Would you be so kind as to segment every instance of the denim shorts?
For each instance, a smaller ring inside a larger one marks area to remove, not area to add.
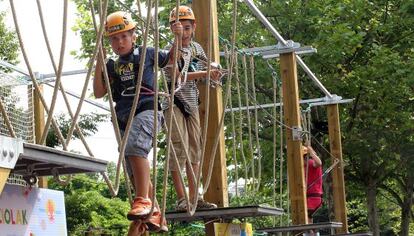
[[[134,117],[133,121],[128,138],[125,150],[125,157],[136,157],[147,158],[150,151],[152,147],[152,140],[154,136],[154,110],[146,110],[139,113]],[[158,122],[157,133],[159,132],[162,126],[163,122],[163,115],[160,110],[158,113]],[[122,136],[124,134],[122,131]]]

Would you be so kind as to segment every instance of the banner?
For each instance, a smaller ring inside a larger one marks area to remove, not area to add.
[[[54,190],[37,188],[30,188],[13,185],[6,185],[0,196],[0,231],[1,236],[58,236],[67,236],[64,196],[63,192]]]

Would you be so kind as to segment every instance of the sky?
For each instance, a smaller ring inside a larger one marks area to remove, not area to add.
[[[37,5],[35,0],[14,0],[18,20],[20,29],[30,65],[33,71],[42,74],[48,74],[53,72],[53,68],[51,62],[43,36]],[[47,31],[56,63],[58,64],[61,44],[63,15],[63,1],[59,1],[41,0],[42,10],[45,21]],[[86,139],[95,157],[109,161],[117,161],[118,155],[117,146],[112,126],[109,121],[104,123],[99,124],[98,131],[95,135]],[[75,22],[76,16],[76,5],[71,1],[69,1],[68,10],[68,20],[66,44],[63,71],[68,71],[85,69],[86,62],[75,59],[69,52],[80,49],[81,39],[71,29]],[[86,74],[63,77],[62,82],[65,89],[80,94],[84,85]],[[13,20],[9,1],[0,1],[0,12],[6,12],[6,25],[11,29],[15,28]],[[57,102],[54,114],[64,113],[68,114],[67,109],[63,101],[62,95],[59,93]],[[94,106],[84,103],[80,114],[85,113],[93,112],[109,114],[108,112]],[[79,151],[86,154],[83,144],[77,140],[72,140],[69,149]],[[50,106],[53,89],[48,86],[44,86],[44,96]],[[69,96],[72,110],[75,113],[79,100]],[[27,71],[28,71],[22,55],[20,55],[20,63],[16,66]],[[87,96],[92,94],[91,80],[88,87]],[[108,107],[108,103],[96,98],[96,101]]]

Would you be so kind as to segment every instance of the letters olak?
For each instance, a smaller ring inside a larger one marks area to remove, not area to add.
[[[0,224],[19,225],[26,225],[28,224],[26,214],[27,210],[19,209],[0,208]]]

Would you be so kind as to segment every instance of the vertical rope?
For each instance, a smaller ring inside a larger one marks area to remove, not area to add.
[[[50,48],[50,46],[43,18],[43,15],[40,2],[41,1],[37,0],[37,4],[39,13],[39,16],[41,20],[42,29],[46,44],[49,52],[49,56],[51,57],[52,63],[55,70],[56,77],[55,86],[52,97],[52,101],[50,107],[48,115],[42,134],[40,141],[40,145],[45,143],[52,118],[57,98],[58,90],[59,86],[61,83],[64,56],[66,45],[66,38],[67,20],[68,0],[65,0],[63,6],[63,21],[62,32],[61,45],[59,63],[56,71],[56,65],[53,58]]]
[[[257,184],[256,191],[258,191],[260,187],[261,179],[262,166],[261,159],[262,157],[260,144],[259,137],[259,130],[258,126],[259,122],[258,115],[258,111],[257,106],[254,106],[255,127],[256,148],[257,152],[258,161],[258,165]],[[250,54],[250,62],[251,80],[252,86],[251,84],[253,95],[253,100],[257,102],[256,96],[255,81],[255,73],[254,56]]]
[[[238,134],[239,140],[240,150],[243,161],[244,160],[246,166],[247,168],[247,162],[246,157],[244,152],[243,135],[243,113],[241,109],[242,105],[241,96],[239,79],[238,62],[238,55],[235,55],[235,69],[236,85],[238,102],[239,114],[239,125],[238,130],[239,136]],[[246,186],[247,188],[247,183],[248,179],[246,179]],[[247,189],[245,189],[246,191],[247,193]],[[254,174],[253,172],[252,175]]]
[[[232,97],[230,92],[229,97],[229,105],[231,117],[231,124],[232,144],[232,151],[233,163],[235,167],[235,196],[237,197],[239,196],[238,191],[238,178],[239,180],[238,173],[238,168],[237,155],[236,140],[235,121],[232,103]],[[229,68],[231,63],[230,60],[230,56],[229,54],[227,45],[224,45],[224,48],[226,60],[226,67]],[[232,73],[232,69],[229,69],[230,73],[229,77]]]
[[[164,175],[163,186],[167,186],[168,179],[169,165],[169,160],[171,153],[171,138],[172,122],[173,106],[174,102],[175,86],[176,79],[177,61],[178,49],[181,49],[181,38],[177,36],[176,35],[174,41],[175,45],[173,55],[173,63],[171,83],[171,89],[170,93],[171,93],[169,104],[170,104],[170,112],[168,122],[167,131],[167,148],[166,146],[167,154],[164,169]],[[176,18],[175,22],[179,22],[179,18],[178,16],[179,12],[180,0],[176,0],[176,5],[175,12],[177,17]],[[162,202],[162,210],[161,208],[162,214],[160,215],[165,215],[166,203],[166,199],[164,198]],[[167,191],[167,187],[163,188],[163,196],[165,196]]]
[[[279,133],[280,153],[280,166],[279,170],[280,174],[279,176],[280,182],[280,207],[283,208],[283,181],[284,159],[284,154],[283,150],[284,146],[283,137],[283,125],[282,127],[283,121],[283,106],[279,106]],[[282,86],[279,86],[279,101],[283,101],[283,93]],[[283,225],[283,217],[280,217],[281,221],[281,225]],[[287,197],[288,207],[289,205],[289,198]],[[287,180],[286,179],[286,184],[289,185],[287,184]]]
[[[209,120],[210,90],[211,63],[212,51],[212,39],[213,35],[212,26],[213,22],[212,21],[212,2],[210,1],[208,5],[209,18],[208,21],[208,34],[209,36],[207,42],[208,45],[207,50],[207,72],[205,92],[205,108],[204,125],[202,135],[203,133],[202,146],[202,153],[198,175],[197,182],[197,186],[196,190],[197,192],[200,185],[201,179],[202,168],[204,164],[206,150],[207,138],[207,132]],[[209,171],[213,169],[215,157],[215,152],[210,157],[208,168],[208,176],[211,171]],[[208,186],[204,186],[203,190],[203,194],[208,190]],[[197,202],[195,202],[194,206],[197,207]],[[194,207],[194,213],[195,209]]]
[[[70,143],[73,133],[75,125],[76,124],[79,117],[80,113],[86,94],[89,83],[90,76],[92,72],[93,66],[91,66],[96,59],[97,58],[98,50],[101,44],[104,28],[104,24],[101,24],[99,28],[98,37],[96,38],[94,50],[92,56],[88,62],[89,67],[87,73],[84,84],[79,102],[74,116],[67,135],[66,144],[67,145]],[[104,0],[104,6],[103,15],[106,15],[108,0]],[[100,22],[104,22],[103,16]]]
[[[248,135],[249,149],[251,156],[251,160],[252,180],[252,185],[254,189],[255,183],[255,154],[253,148],[252,134],[251,127],[251,122],[249,106],[249,89],[248,76],[247,67],[246,54],[242,54],[242,65],[244,78],[245,84],[244,82],[245,88],[245,100],[247,109],[246,110],[247,123],[248,131]]]
[[[278,132],[277,127],[277,123],[276,121],[278,113],[277,110],[277,105],[273,106],[273,157],[273,199],[273,206],[276,207],[276,186],[277,182],[276,177],[276,169],[277,149],[277,136]],[[277,90],[278,88],[277,84],[277,80],[273,79],[272,78],[273,84],[273,103],[276,104],[277,102]],[[273,217],[273,226],[275,226],[275,223],[276,219],[277,218]],[[280,189],[282,189],[282,182],[279,186]],[[279,208],[283,208],[282,205],[282,201]],[[283,146],[280,146],[281,151],[282,150]],[[282,181],[282,179],[280,176],[280,181]]]
[[[223,128],[224,122],[225,112],[223,112],[216,130],[215,135],[214,142],[211,154],[213,155],[214,157],[217,150],[218,145],[219,141],[220,130]],[[235,43],[236,33],[237,5],[237,1],[233,0],[233,25],[232,30],[233,28],[232,34],[233,32],[232,39],[232,45],[231,54],[234,55],[235,53]],[[205,179],[203,193],[204,194],[208,188],[210,183],[213,168],[212,167],[214,163],[215,158],[210,158],[209,168],[208,170],[208,174]],[[231,92],[231,84],[232,76],[229,76],[229,78],[226,85],[226,92],[224,100],[224,103],[223,108],[227,107],[228,99]]]

